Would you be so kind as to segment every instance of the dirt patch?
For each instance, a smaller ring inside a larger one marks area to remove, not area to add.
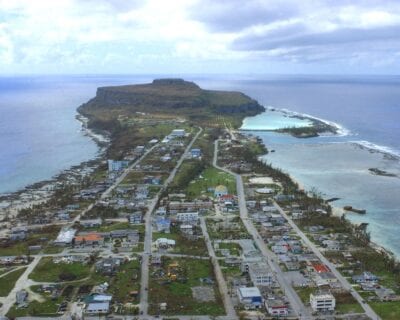
[[[212,287],[200,286],[196,287],[192,287],[192,292],[194,299],[198,300],[196,301],[204,302],[215,301],[215,295],[214,291]]]

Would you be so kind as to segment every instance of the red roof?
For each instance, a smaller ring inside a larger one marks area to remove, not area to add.
[[[220,196],[220,199],[224,200],[227,199],[234,199],[235,198],[234,195],[226,194],[228,195],[224,195]]]
[[[328,267],[326,265],[322,264],[314,264],[312,265],[315,271],[319,273],[325,273],[330,271]]]

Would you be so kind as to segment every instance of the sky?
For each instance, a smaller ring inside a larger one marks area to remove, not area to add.
[[[121,73],[194,74],[200,73],[243,74],[400,74],[400,1],[340,0],[312,1],[284,0],[61,0],[0,0],[0,74],[117,74]]]

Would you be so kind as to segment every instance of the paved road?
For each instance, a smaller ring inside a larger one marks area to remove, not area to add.
[[[244,187],[241,175],[235,173],[217,165],[218,147],[218,139],[215,143],[213,162],[214,167],[224,171],[236,177],[236,183],[240,216],[247,230],[254,240],[257,246],[267,261],[270,267],[275,273],[277,279],[280,286],[284,291],[285,296],[287,297],[294,311],[299,318],[304,320],[313,318],[308,309],[304,305],[297,294],[284,275],[277,263],[272,252],[270,252],[251,221],[249,220],[245,197]]]
[[[32,261],[27,267],[27,268],[17,281],[14,287],[8,295],[8,296],[1,300],[3,304],[1,308],[0,309],[0,315],[5,315],[13,305],[15,303],[16,297],[16,293],[21,290],[26,288],[28,286],[30,280],[28,278],[29,275],[37,265],[39,262],[41,258],[41,256],[35,256]]]
[[[197,139],[204,129],[199,128],[199,130],[187,146],[184,152],[174,168],[171,172],[169,176],[165,181],[161,189],[153,199],[149,205],[146,213],[144,217],[145,223],[144,251],[142,257],[141,280],[140,295],[140,299],[139,310],[144,316],[148,316],[148,297],[149,275],[149,270],[150,260],[152,241],[152,215],[156,207],[158,201],[162,193],[166,188],[173,180],[179,168],[186,157],[186,156],[193,144]]]
[[[209,255],[214,268],[214,271],[218,285],[223,301],[225,309],[229,318],[234,319],[238,318],[235,311],[234,306],[228,292],[228,288],[227,286],[220,267],[213,247],[207,229],[204,217],[201,217],[200,220],[201,229],[205,239]]]
[[[349,290],[355,299],[357,300],[364,310],[367,316],[368,316],[372,319],[380,319],[379,317],[372,309],[367,303],[363,303],[364,299],[360,296],[358,292],[354,290],[352,286],[341,274],[336,268],[320,251],[308,238],[293,221],[282,209],[274,200],[274,205],[280,213],[288,222],[294,231],[296,231],[303,241],[323,263],[329,267],[331,271],[337,278],[341,284],[345,289]]]

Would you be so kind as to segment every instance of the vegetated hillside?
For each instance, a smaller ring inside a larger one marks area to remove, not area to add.
[[[137,112],[175,114],[193,121],[202,122],[211,119],[217,115],[228,115],[243,118],[247,116],[255,115],[265,110],[258,102],[239,92],[218,91],[204,90],[194,83],[185,81],[181,79],[158,79],[149,84],[117,86],[111,87],[99,87],[95,97],[79,108],[79,112],[89,117],[95,127],[100,129],[104,129],[111,124],[110,122],[115,121],[118,115],[131,115]]]

